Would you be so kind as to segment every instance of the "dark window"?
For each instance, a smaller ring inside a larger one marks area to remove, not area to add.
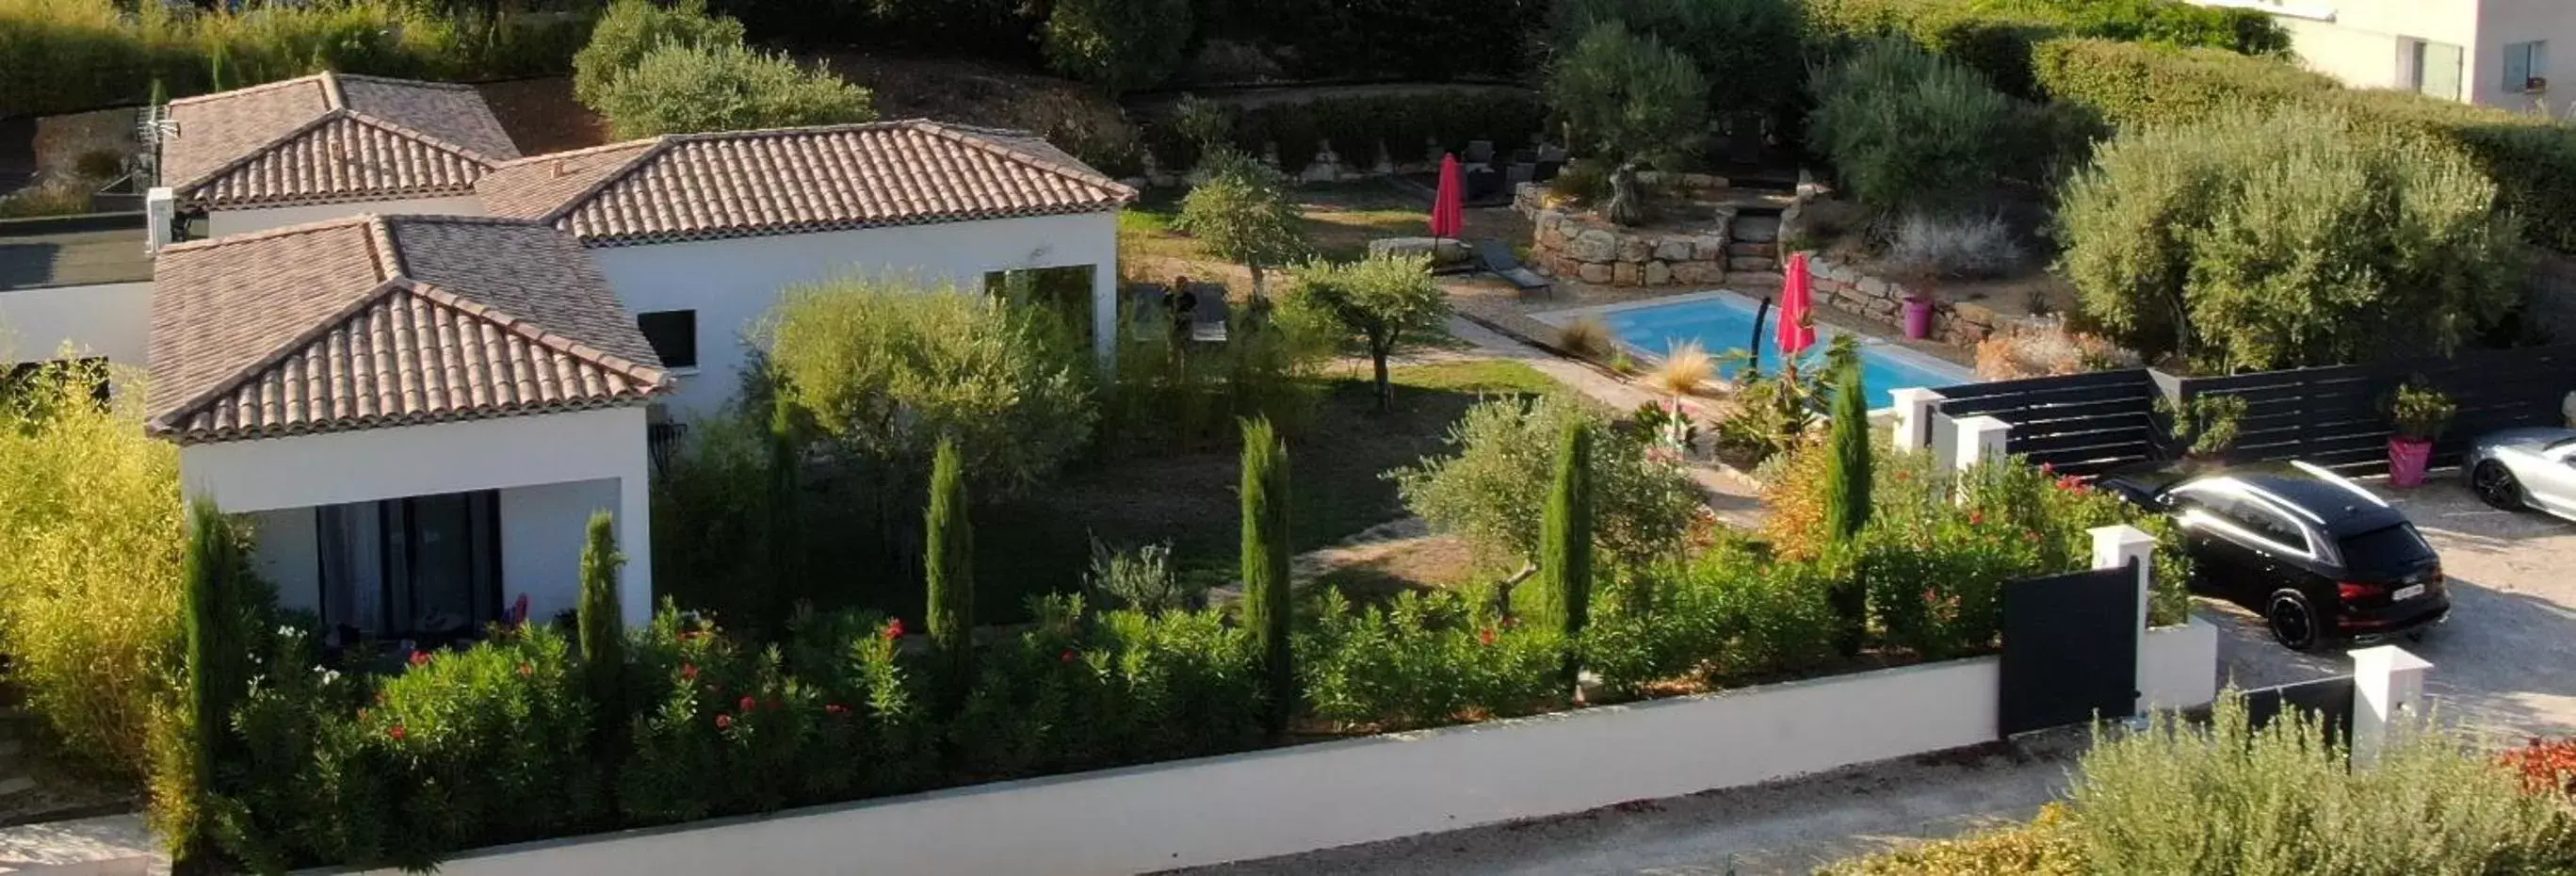
[[[2401,574],[2437,561],[2437,555],[2411,524],[2399,524],[2344,537],[2339,543],[2346,571],[2359,575]]]
[[[639,328],[666,368],[678,369],[697,367],[698,357],[695,324],[695,312],[690,310],[641,313],[637,318]]]

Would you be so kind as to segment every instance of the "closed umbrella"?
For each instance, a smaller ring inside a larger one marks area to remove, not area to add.
[[[1789,255],[1782,292],[1781,311],[1777,342],[1787,368],[1794,368],[1798,356],[1814,344],[1816,334],[1812,322],[1812,280],[1805,252]]]
[[[1463,234],[1463,180],[1459,162],[1454,154],[1445,155],[1441,167],[1435,199],[1429,222],[1429,233],[1436,238],[1457,238]]]

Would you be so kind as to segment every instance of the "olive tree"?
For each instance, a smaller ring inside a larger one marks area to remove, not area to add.
[[[1679,467],[1652,454],[1642,431],[1606,428],[1606,416],[1581,401],[1553,395],[1534,399],[1509,398],[1486,401],[1470,409],[1448,435],[1451,453],[1391,473],[1408,508],[1441,530],[1460,535],[1491,561],[1535,563],[1559,442],[1573,424],[1584,424],[1594,436],[1589,456],[1592,537],[1596,546],[1624,560],[1659,558],[1680,545],[1693,517],[1703,507],[1699,490]]]
[[[2077,288],[2079,309],[2125,344],[2151,357],[2178,353],[2195,370],[2217,373],[2352,363],[2391,351],[2447,352],[2487,327],[2519,302],[2526,265],[2517,218],[2497,208],[2497,188],[2465,154],[2422,140],[2378,135],[2329,110],[2289,109],[2267,114],[2247,110],[2193,125],[2126,130],[2064,187],[2059,214],[2064,272]]]
[[[1289,263],[1307,253],[1301,218],[1278,173],[1232,150],[1219,148],[1202,160],[1207,177],[1185,196],[1175,226],[1203,242],[1216,256],[1245,266],[1250,273],[1256,297],[1266,295],[1265,271]]]
[[[1430,256],[1372,255],[1360,261],[1337,264],[1314,259],[1296,269],[1286,307],[1293,313],[1312,314],[1298,322],[1310,325],[1332,325],[1362,340],[1372,360],[1377,407],[1381,412],[1393,408],[1388,359],[1408,332],[1436,329],[1449,311],[1446,296],[1430,274]]]
[[[820,66],[808,69],[784,55],[763,53],[736,43],[691,44],[668,41],[642,55],[633,67],[609,81],[594,104],[620,138],[638,138],[665,134],[758,129],[869,121],[875,118],[871,91],[848,83]]]
[[[1595,158],[1614,166],[1640,160],[1665,162],[1694,153],[1709,129],[1709,88],[1706,78],[1689,58],[1667,47],[1653,36],[1640,36],[1618,21],[1603,21],[1594,25],[1556,60],[1549,71],[1544,87],[1549,104],[1568,129],[1570,145],[1592,150]]]

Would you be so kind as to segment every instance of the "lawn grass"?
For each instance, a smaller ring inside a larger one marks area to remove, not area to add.
[[[1078,589],[1094,538],[1121,547],[1169,541],[1177,567],[1212,583],[1231,579],[1239,557],[1238,448],[1229,447],[1205,452],[1137,454],[1071,473],[1024,501],[978,514],[979,578],[987,617],[1022,617],[1019,606],[1029,595]],[[1406,514],[1388,472],[1445,451],[1448,431],[1469,407],[1488,396],[1553,391],[1555,382],[1521,362],[1430,363],[1393,369],[1396,401],[1393,412],[1377,412],[1366,380],[1330,380],[1312,424],[1290,439],[1291,546],[1297,553],[1324,547]]]
[[[1353,182],[1299,187],[1290,191],[1304,219],[1304,231],[1316,255],[1335,260],[1353,260],[1364,256],[1370,239],[1427,234],[1427,204],[1419,203],[1412,192],[1382,179]],[[1241,270],[1212,256],[1194,239],[1175,228],[1183,192],[1173,189],[1153,189],[1119,213],[1119,234],[1122,253],[1138,257],[1200,263],[1175,269],[1196,278]]]

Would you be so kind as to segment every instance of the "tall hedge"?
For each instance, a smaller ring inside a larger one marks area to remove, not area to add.
[[[1589,425],[1578,421],[1568,424],[1559,435],[1549,496],[1542,522],[1541,547],[1535,597],[1520,612],[1526,619],[1572,638],[1580,634],[1588,619],[1593,570],[1593,509],[1591,466],[1593,436]]]
[[[926,541],[927,623],[931,644],[941,663],[944,676],[940,682],[958,699],[972,681],[974,670],[975,585],[973,571],[973,538],[962,458],[955,440],[942,440],[935,451],[926,516]]]
[[[2498,187],[2499,202],[2521,217],[2526,241],[2561,252],[2576,252],[2576,129],[2540,116],[2478,107],[2410,93],[2340,88],[2333,79],[2278,61],[2203,49],[2184,50],[2098,40],[2057,40],[2040,45],[2033,66],[2043,90],[2054,99],[2088,107],[2117,127],[2199,122],[2241,106],[2274,107],[2300,103],[2338,111],[2362,130],[2401,133],[2447,145],[2466,153]]]
[[[1265,693],[1264,720],[1267,728],[1274,734],[1284,731],[1287,718],[1296,707],[1296,683],[1291,646],[1290,626],[1292,618],[1289,477],[1287,451],[1266,418],[1244,420],[1240,491],[1241,513],[1241,566],[1244,620],[1260,662]]]
[[[1884,35],[1900,35],[1977,70],[2008,94],[2029,100],[2044,93],[2035,74],[2037,46],[2061,38],[2096,38],[2179,47],[2195,47],[2249,55],[2279,55],[2288,51],[2289,36],[2268,14],[2255,10],[2206,7],[2179,0],[1806,0],[1813,32],[1828,51]]]
[[[1547,109],[1536,94],[1511,88],[1477,86],[1402,94],[1325,97],[1306,101],[1268,103],[1232,109],[1228,144],[1248,155],[1261,155],[1266,146],[1275,146],[1282,168],[1292,171],[1306,167],[1327,144],[1345,164],[1369,165],[1382,145],[1393,162],[1419,162],[1440,152],[1464,152],[1471,141],[1489,140],[1503,153],[1529,145],[1533,137],[1548,132]],[[1161,168],[1186,169],[1199,163],[1198,145],[1168,117],[1145,124],[1140,134]]]

